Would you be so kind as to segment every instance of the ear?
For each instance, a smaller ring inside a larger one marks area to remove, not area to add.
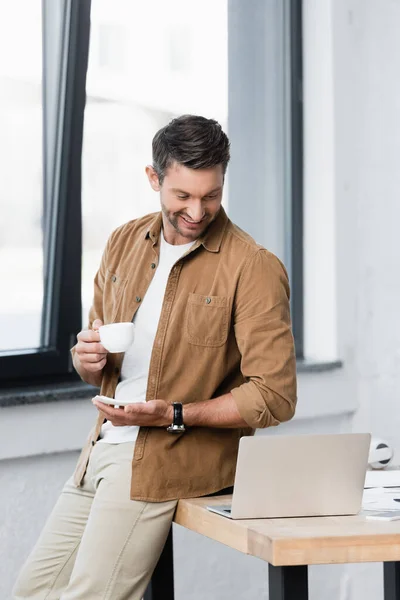
[[[158,176],[153,166],[149,165],[145,168],[146,172],[150,185],[154,191],[160,191],[161,187],[160,185]]]

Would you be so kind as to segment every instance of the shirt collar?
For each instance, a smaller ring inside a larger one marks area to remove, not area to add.
[[[205,249],[209,251],[214,253],[219,252],[221,244],[225,231],[228,222],[228,218],[225,211],[222,205],[215,221],[213,221],[203,237],[199,238],[199,242],[202,244]]]
[[[214,253],[219,252],[221,244],[225,231],[228,222],[228,218],[222,205],[216,219],[211,224],[204,235],[199,238],[194,248],[202,245],[206,250]],[[157,242],[161,233],[162,221],[162,212],[157,213],[145,232],[145,239],[151,239],[154,246]]]
[[[157,242],[161,232],[162,222],[162,215],[161,211],[156,214],[152,221],[150,223],[145,233],[145,239],[151,238],[154,246]]]

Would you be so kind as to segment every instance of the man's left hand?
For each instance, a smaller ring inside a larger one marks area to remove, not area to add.
[[[172,405],[167,403],[163,400],[156,399],[145,402],[134,403],[118,408],[108,405],[93,399],[93,404],[97,407],[114,426],[138,426],[161,427],[167,427],[172,423],[173,417],[173,409]]]

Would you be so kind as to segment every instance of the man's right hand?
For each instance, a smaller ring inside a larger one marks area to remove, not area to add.
[[[93,323],[92,330],[84,330],[77,334],[77,343],[75,347],[76,356],[79,361],[80,365],[75,365],[79,373],[79,366],[87,373],[97,374],[102,371],[107,361],[107,351],[100,342],[100,336],[98,330],[103,324],[101,320],[97,319]],[[84,374],[80,373],[84,380],[85,379]]]

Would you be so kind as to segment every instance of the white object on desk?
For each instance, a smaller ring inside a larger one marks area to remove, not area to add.
[[[400,510],[396,510],[398,511],[386,511],[368,514],[366,515],[366,519],[371,520],[387,521],[391,521],[400,520]]]
[[[385,511],[400,511],[400,488],[396,488],[373,488],[365,489],[363,494],[362,505],[363,510],[376,512]]]
[[[364,485],[365,488],[383,487],[400,487],[400,469],[396,469],[374,470],[366,472],[365,484]]]
[[[373,437],[371,440],[368,459],[368,463],[372,469],[382,469],[387,467],[391,462],[393,458],[394,454],[393,450],[386,441],[378,438]]]

